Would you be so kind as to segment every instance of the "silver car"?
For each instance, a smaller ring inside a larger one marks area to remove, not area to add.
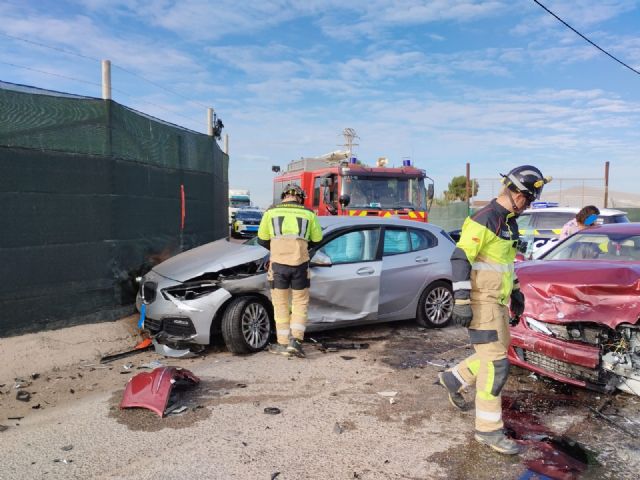
[[[307,332],[350,326],[415,318],[420,326],[441,327],[448,323],[453,307],[450,258],[455,246],[450,237],[439,227],[414,221],[384,218],[340,217],[320,217],[324,240],[313,250],[310,264],[311,282]],[[213,337],[221,334],[228,349],[235,353],[248,353],[261,350],[268,344],[274,330],[273,315],[266,275],[270,252],[258,245],[255,238],[242,244],[223,239],[186,251],[159,264],[142,278],[136,306],[143,314],[145,329],[149,330],[165,353],[187,352],[210,343]]]

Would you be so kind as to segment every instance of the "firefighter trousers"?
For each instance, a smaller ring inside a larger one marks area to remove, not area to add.
[[[475,405],[476,416],[475,427],[478,432],[492,432],[503,428],[501,397],[501,392],[507,380],[509,371],[509,363],[507,357],[507,350],[510,341],[509,324],[509,316],[507,307],[499,304],[472,304],[473,319],[469,327],[469,337],[475,353],[461,362],[445,374],[456,377],[449,380],[459,386],[459,390],[463,390],[472,385],[476,386]]]
[[[309,298],[310,275],[308,263],[296,266],[283,265],[271,262],[268,273],[271,290],[271,298],[274,309],[274,315],[276,327],[277,342],[282,345],[288,345],[290,336],[302,341],[306,327]]]

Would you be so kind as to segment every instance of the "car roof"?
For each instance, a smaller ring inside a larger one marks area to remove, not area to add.
[[[593,226],[583,230],[581,230],[577,233],[586,234],[615,234],[636,235],[640,235],[640,223],[636,222],[637,223],[613,223]]]
[[[324,228],[331,229],[362,225],[379,225],[425,228],[429,230],[442,230],[442,228],[436,225],[419,221],[396,218],[368,216],[369,217],[351,216],[322,216],[318,218],[320,225]]]
[[[523,214],[529,214],[536,213],[540,214],[549,213],[572,213],[576,214],[582,209],[577,207],[548,207],[544,208],[531,208],[524,211]],[[600,211],[600,216],[626,215],[627,212],[615,209],[603,208]]]

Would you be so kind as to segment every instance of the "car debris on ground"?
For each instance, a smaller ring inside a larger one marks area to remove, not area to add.
[[[157,368],[151,372],[142,372],[130,379],[126,386],[120,406],[121,409],[137,407],[151,410],[161,417],[166,416],[167,410],[172,411],[177,399],[171,397],[180,390],[196,386],[201,381],[190,370],[168,366]]]

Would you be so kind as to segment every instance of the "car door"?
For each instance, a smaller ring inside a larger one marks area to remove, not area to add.
[[[317,250],[331,259],[331,266],[314,266],[310,268],[311,276],[310,300],[308,314],[308,324],[327,323],[362,323],[377,319],[380,281],[381,263],[378,257],[378,246],[381,228],[364,226],[343,231],[331,237]]]
[[[415,316],[415,306],[421,292],[428,282],[429,278],[429,266],[434,260],[430,254],[429,249],[437,244],[434,235],[424,229],[399,227],[385,227],[384,232],[381,282],[380,283],[380,301],[378,309],[379,319],[409,318],[405,312],[409,311]]]

